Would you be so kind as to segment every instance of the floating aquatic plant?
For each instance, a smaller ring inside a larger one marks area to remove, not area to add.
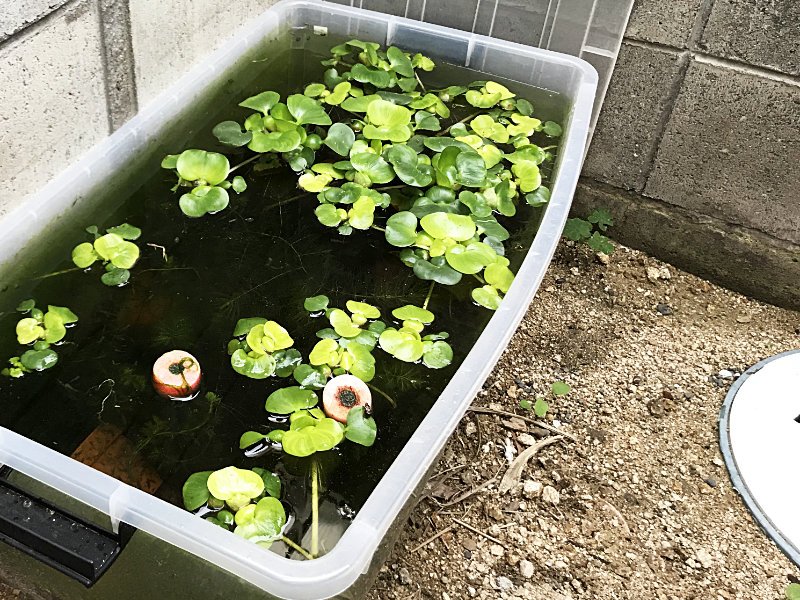
[[[101,262],[106,271],[101,277],[101,281],[107,286],[121,286],[128,282],[130,275],[130,269],[135,265],[140,255],[139,247],[132,241],[138,239],[141,235],[140,228],[124,223],[118,226],[107,229],[105,235],[100,235],[96,226],[88,226],[85,231],[94,237],[94,241],[81,243],[72,250],[72,262],[81,269],[87,269],[97,262]]]
[[[238,373],[254,379],[264,379],[273,375],[284,377],[290,376],[302,359],[300,352],[292,348],[294,342],[287,330],[274,321],[259,317],[239,319],[234,329],[233,337],[228,344],[228,351],[233,369]]]
[[[17,378],[34,371],[41,371],[52,367],[58,362],[58,355],[52,346],[61,343],[66,335],[67,328],[78,321],[78,317],[69,309],[64,307],[49,305],[46,313],[37,308],[34,299],[26,299],[17,306],[17,312],[30,315],[19,320],[15,329],[17,340],[19,344],[33,347],[20,355],[9,358],[10,366],[1,370],[0,374]]]
[[[553,145],[540,145],[561,135],[561,126],[535,117],[533,105],[496,81],[482,81],[430,91],[423,86],[419,73],[435,68],[430,58],[370,42],[351,40],[333,47],[321,82],[308,83],[301,94],[282,95],[268,89],[239,103],[253,112],[243,122],[223,121],[212,130],[221,143],[234,147],[245,146],[255,154],[231,169],[225,155],[193,149],[166,158],[163,166],[177,170],[180,185],[197,186],[181,198],[181,206],[191,217],[224,209],[228,201],[226,187],[240,188],[245,183],[225,180],[232,171],[250,162],[271,168],[281,161],[298,173],[298,187],[318,197],[315,213],[320,223],[345,235],[372,228],[382,230],[388,243],[401,249],[400,258],[419,278],[450,286],[459,283],[465,274],[473,277],[481,284],[471,292],[475,303],[496,310],[512,279],[503,243],[510,236],[497,217],[514,217],[521,201],[537,208],[549,202],[550,190],[542,184],[542,165],[551,162]],[[385,217],[385,226],[375,224]]]

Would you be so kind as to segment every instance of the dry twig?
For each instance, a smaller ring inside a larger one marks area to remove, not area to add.
[[[458,519],[453,518],[453,521],[458,524],[491,541],[504,547],[508,547],[505,543],[498,539],[490,535],[485,533],[474,527]]]
[[[577,443],[578,441],[575,437],[547,423],[509,412],[482,407],[471,406],[467,410],[474,413],[489,414],[510,417],[515,417],[532,424],[545,429],[562,436],[572,441]]]
[[[519,455],[511,464],[504,475],[499,486],[499,492],[503,494],[510,490],[518,483],[524,469],[530,459],[541,449],[547,446],[558,442],[562,440],[563,436],[553,436],[542,440],[531,446]]]

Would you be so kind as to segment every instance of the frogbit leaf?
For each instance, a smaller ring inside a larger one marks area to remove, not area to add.
[[[244,146],[250,142],[252,138],[252,131],[242,131],[240,124],[234,121],[222,121],[213,128],[212,132],[219,141],[224,144],[236,147]]]
[[[205,504],[212,495],[207,486],[207,482],[209,477],[213,471],[204,471],[191,474],[183,486],[182,491],[184,506],[187,510],[192,511],[196,510]]]
[[[177,160],[176,167],[180,177],[185,180],[215,186],[225,180],[229,171],[229,161],[223,154],[194,149],[182,151]]]
[[[499,306],[502,299],[500,297],[496,289],[492,285],[487,285],[482,287],[473,289],[471,295],[474,301],[480,305],[490,309],[491,310],[496,310]]]
[[[311,124],[324,126],[331,125],[332,121],[318,101],[301,94],[295,94],[288,97],[286,103],[288,109],[297,124],[302,125],[307,124]]]
[[[206,214],[213,214],[227,208],[229,201],[229,197],[227,191],[220,187],[214,186],[198,186],[189,193],[182,195],[179,201],[179,205],[182,212],[189,217],[200,217]]]
[[[443,341],[434,341],[432,342],[424,342],[424,349],[422,358],[423,362],[427,367],[436,369],[443,368],[451,364],[453,356],[453,351],[449,344]]]
[[[272,107],[279,102],[280,96],[277,92],[271,91],[266,91],[254,96],[250,97],[239,103],[239,106],[252,109],[261,112],[265,115],[267,115]]]
[[[417,218],[413,213],[406,211],[402,211],[393,214],[387,219],[385,235],[387,242],[396,247],[404,247],[411,246],[417,240]]]
[[[125,240],[120,236],[115,233],[109,233],[98,238],[94,243],[94,251],[103,259],[109,261],[114,266],[121,269],[129,269],[133,267],[138,259],[140,252],[137,245]]]
[[[290,414],[296,411],[314,407],[318,402],[318,397],[314,391],[295,386],[278,389],[267,398],[265,405],[266,412],[280,414]]]
[[[347,412],[347,424],[345,430],[345,435],[346,439],[364,446],[369,447],[373,445],[375,441],[377,433],[377,428],[374,419],[365,415],[365,411],[363,406],[356,406]]]
[[[328,133],[324,143],[340,156],[347,156],[355,140],[355,134],[351,128],[344,123],[336,122],[328,129]]]
[[[253,379],[264,379],[270,376],[275,372],[276,364],[275,358],[269,354],[258,354],[251,356],[242,349],[236,349],[231,356],[231,364],[234,370],[238,373]]]

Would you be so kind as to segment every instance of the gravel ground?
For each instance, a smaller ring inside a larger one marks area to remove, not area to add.
[[[800,346],[800,314],[757,302],[713,285],[635,251],[620,247],[605,265],[584,247],[562,245],[528,314],[473,406],[485,412],[469,412],[449,443],[426,497],[413,513],[367,600],[414,599],[457,600],[470,598],[547,600],[582,599],[642,599],[675,600],[782,599],[786,585],[800,573],[757,528],[731,486],[718,449],[716,419],[733,374],[766,357]],[[550,430],[498,412],[514,413],[535,420],[533,412],[520,407],[520,400],[532,400],[541,395],[551,404],[544,423],[571,436],[559,438]],[[505,493],[497,490],[512,460],[537,443],[542,446]],[[549,391],[554,380],[569,383],[571,393],[555,398]],[[17,589],[0,584],[0,599],[24,597]]]
[[[746,298],[634,251],[620,247],[605,264],[583,247],[562,246],[519,330],[473,405],[488,412],[468,412],[449,444],[424,501],[416,508],[368,600],[484,598],[562,600],[566,598],[687,600],[692,599],[779,599],[800,572],[761,532],[732,488],[718,449],[717,416],[734,376],[765,357],[800,346],[800,315]],[[545,422],[575,437],[556,439],[551,431],[496,412],[504,411],[535,418],[518,403],[541,395],[551,404]],[[524,450],[546,439],[554,442],[539,449],[506,493],[497,489],[511,461]],[[554,380],[570,384],[570,394],[555,398],[549,391]]]

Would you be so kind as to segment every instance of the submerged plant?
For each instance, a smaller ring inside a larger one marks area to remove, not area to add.
[[[224,121],[212,130],[221,143],[234,147],[246,147],[255,154],[232,169],[224,155],[195,149],[166,157],[163,166],[177,170],[180,185],[195,185],[195,191],[180,198],[183,211],[195,217],[227,207],[226,187],[237,189],[236,177],[232,183],[224,179],[235,169],[257,159],[256,167],[271,168],[282,161],[298,174],[298,186],[319,199],[315,212],[320,223],[348,236],[355,230],[379,229],[389,244],[401,249],[400,258],[419,278],[450,286],[459,283],[464,275],[471,275],[481,284],[471,292],[475,303],[496,310],[513,279],[503,244],[510,236],[497,217],[514,217],[521,201],[537,208],[549,202],[550,190],[542,184],[542,167],[551,163],[553,145],[539,145],[562,134],[559,124],[535,118],[533,105],[496,81],[483,81],[428,92],[418,74],[435,68],[428,57],[369,42],[352,40],[333,47],[322,81],[308,84],[302,94],[292,94],[284,99],[276,91],[265,91],[242,101],[239,106],[255,111],[242,122]],[[375,221],[387,218],[382,227]]]
[[[20,356],[10,357],[9,362],[10,366],[1,370],[0,374],[17,378],[34,371],[41,371],[52,367],[58,362],[58,356],[51,346],[62,342],[66,334],[66,329],[79,319],[69,308],[49,305],[46,313],[37,308],[33,299],[29,299],[20,303],[16,309],[21,313],[30,315],[19,320],[15,328],[17,340],[21,345],[33,346]]]
[[[140,255],[139,247],[132,242],[141,236],[140,228],[124,223],[118,226],[107,229],[105,235],[100,235],[96,226],[90,226],[86,228],[87,233],[94,236],[94,241],[81,243],[72,250],[72,262],[81,269],[87,269],[97,262],[102,262],[106,272],[101,276],[101,281],[107,286],[120,286],[126,284],[130,277],[130,269],[134,266]]]

